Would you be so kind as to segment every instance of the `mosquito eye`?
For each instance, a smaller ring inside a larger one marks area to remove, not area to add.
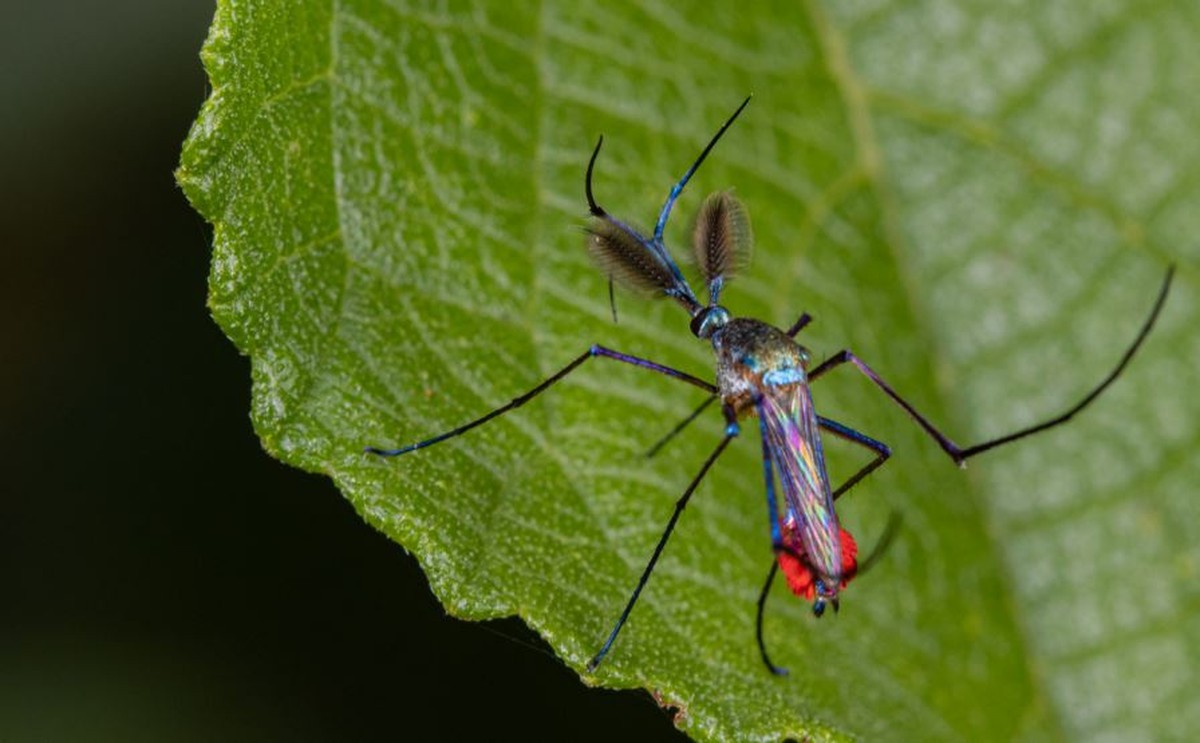
[[[719,306],[712,306],[701,311],[691,320],[691,330],[696,337],[704,339],[710,338],[717,329],[727,324],[730,318],[727,310]]]

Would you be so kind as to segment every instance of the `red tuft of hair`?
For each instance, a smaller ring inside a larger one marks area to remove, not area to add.
[[[778,561],[790,589],[796,596],[812,601],[815,597],[815,582],[811,571],[805,562],[788,552],[779,552]],[[840,538],[842,550],[842,578],[839,590],[845,588],[857,571],[857,545],[851,534],[844,529],[840,529]],[[785,544],[798,545],[798,540],[794,539],[794,528],[788,528],[785,532]]]

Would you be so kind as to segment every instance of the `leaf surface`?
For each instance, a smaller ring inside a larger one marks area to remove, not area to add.
[[[1101,379],[1136,332],[1168,262],[1181,262],[1181,275],[1160,326],[1123,380],[1071,425],[955,468],[900,410],[848,366],[814,389],[822,413],[890,443],[896,456],[838,506],[866,551],[894,509],[906,527],[885,559],[846,592],[840,616],[819,621],[777,586],[764,628],[776,661],[793,669],[786,680],[765,673],[753,639],[754,602],[771,558],[756,437],[749,426],[700,488],[615,648],[588,683],[652,689],[696,739],[1171,739],[1200,728],[1197,663],[1200,507],[1194,493],[1200,398],[1191,392],[1200,358],[1193,276],[1200,223],[1200,116],[1197,6],[1185,2],[1084,4],[798,3],[682,11],[670,4],[435,4],[222,0],[203,56],[214,88],[187,141],[177,178],[215,232],[210,304],[215,318],[253,363],[253,420],[268,452],[298,467],[330,476],[367,520],[416,555],[448,611],[468,619],[520,614],[573,668],[582,669],[620,612],[680,493],[722,434],[719,413],[706,414],[652,461],[643,452],[703,398],[697,389],[615,362],[594,359],[533,403],[450,442],[391,461],[363,455],[363,446],[406,444],[455,427],[531,388],[596,342],[711,379],[711,352],[692,337],[677,306],[618,294],[620,324],[610,323],[606,285],[583,250],[583,171],[597,135],[607,138],[596,169],[596,196],[609,211],[635,224],[651,224],[669,188],[748,91],[756,98],[686,190],[666,235],[678,259],[686,256],[690,217],[706,193],[734,186],[754,225],[755,262],[722,293],[731,311],[786,326],[804,309],[818,319],[801,337],[818,359],[850,346],[959,443],[969,444],[1055,414]],[[832,439],[826,444],[835,478],[848,476],[868,455]]]

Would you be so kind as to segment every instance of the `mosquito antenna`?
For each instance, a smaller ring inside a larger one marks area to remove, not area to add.
[[[591,215],[601,218],[606,218],[607,214],[595,201],[592,189],[592,180],[594,165],[603,142],[603,136],[601,134],[587,166],[585,181],[585,193]],[[618,323],[617,311],[615,303],[614,284],[613,276],[609,274],[608,289],[612,317],[614,324]]]
[[[675,202],[693,175],[703,162],[715,145],[748,104],[753,96],[748,96],[739,107],[719,129],[689,169],[672,189],[660,213],[656,226],[653,240],[655,244],[661,246],[666,223]]]
[[[585,175],[585,194],[590,214],[600,222],[588,228],[589,238],[588,247],[593,257],[608,274],[610,281],[610,300],[615,322],[616,316],[615,301],[611,288],[614,278],[630,288],[659,292],[677,299],[693,317],[702,307],[675,262],[663,246],[647,239],[637,230],[612,216],[595,201],[592,185],[595,165],[604,139],[600,136],[588,164]]]
[[[589,208],[590,213],[594,216],[601,218],[605,218],[608,216],[606,211],[598,205],[593,196],[592,183],[594,166],[603,143],[603,134],[598,139],[598,140],[590,159],[586,170],[585,181],[585,193]]]
[[[726,281],[736,273],[737,269],[747,263],[752,242],[752,233],[748,216],[745,209],[730,191],[712,193],[705,199],[697,213],[692,236],[693,257],[703,276],[708,287],[710,307],[719,305],[721,289]]]

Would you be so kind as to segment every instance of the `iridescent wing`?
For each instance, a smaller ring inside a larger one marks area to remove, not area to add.
[[[798,542],[796,546],[809,564],[835,591],[840,586],[843,570],[841,534],[830,488],[818,428],[818,423],[807,384],[801,381],[778,385],[764,385],[758,411],[763,420],[768,449],[784,495],[785,513],[785,533],[790,532]]]

